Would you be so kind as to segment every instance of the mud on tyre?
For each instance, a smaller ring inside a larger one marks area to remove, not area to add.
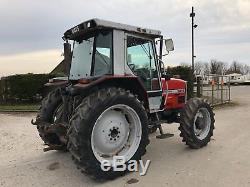
[[[41,106],[39,110],[39,112],[36,118],[37,128],[40,136],[46,145],[58,145],[63,147],[61,148],[66,148],[66,145],[60,141],[59,137],[54,133],[49,133],[45,131],[46,126],[47,127],[43,122],[48,123],[50,123],[52,126],[55,121],[58,113],[61,112],[62,108],[62,99],[59,88],[55,90],[51,91],[42,101]]]

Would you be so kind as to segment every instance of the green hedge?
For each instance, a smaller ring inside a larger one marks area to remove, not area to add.
[[[5,81],[6,88],[4,92],[1,94],[4,94],[7,101],[8,102],[34,102],[36,99],[37,101],[36,96],[38,95],[42,96],[43,95],[43,91],[44,85],[51,77],[52,79],[52,75],[46,74],[22,74],[20,75],[15,75],[6,77],[1,81]]]
[[[192,71],[191,67],[187,66],[177,66],[175,67],[168,67],[167,69],[167,73],[174,76],[175,75],[179,75],[181,79],[185,80],[186,81],[187,81],[188,92],[187,96],[188,94],[188,99],[193,97],[193,80],[194,80]]]

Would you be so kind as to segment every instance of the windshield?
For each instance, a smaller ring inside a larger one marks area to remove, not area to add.
[[[101,32],[97,34],[97,35],[87,39],[84,39],[80,41],[75,41],[72,58],[70,73],[70,79],[72,80],[76,80],[92,76],[100,76],[106,74],[111,74],[112,72],[112,32],[106,32]]]

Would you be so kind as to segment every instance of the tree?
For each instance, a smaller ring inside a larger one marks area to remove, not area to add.
[[[218,61],[216,60],[211,60],[210,63],[210,73],[213,74],[218,74],[219,72],[220,65]]]
[[[220,61],[219,63],[219,67],[218,74],[222,74],[222,75],[226,74],[228,68],[228,64],[225,62]]]
[[[208,62],[204,62],[204,74],[206,75],[210,74],[210,66]]]
[[[204,74],[204,63],[200,61],[198,62],[196,62],[194,66],[194,72],[197,76],[198,75]]]
[[[250,74],[250,66],[245,64],[246,65],[242,65],[241,72],[243,75]]]
[[[223,75],[232,73],[249,74],[250,74],[250,67],[249,65],[240,63],[236,61],[233,61],[230,65],[226,62],[221,61],[214,59],[213,58],[210,62],[206,62],[200,61],[196,62],[194,68],[194,73],[197,75],[205,75],[212,74]],[[181,63],[181,66],[188,66],[184,63]]]
[[[228,73],[237,73],[242,74],[242,72],[241,72],[243,67],[244,66],[240,63],[236,61],[233,61],[230,66],[230,67],[227,72]]]
[[[209,70],[210,68],[210,73],[212,74],[216,74],[221,75],[226,73],[227,71],[227,63],[221,61],[215,60],[214,59],[210,61],[210,66]]]

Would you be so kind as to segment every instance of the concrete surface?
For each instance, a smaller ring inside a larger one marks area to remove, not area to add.
[[[45,153],[42,151],[43,145],[39,137],[35,127],[30,124],[31,118],[35,117],[35,113],[23,114],[0,114],[0,185],[3,186],[99,186],[203,186],[250,186],[250,143],[249,139],[250,131],[250,87],[243,86],[233,87],[232,96],[233,100],[239,102],[238,106],[223,108],[215,110],[216,116],[216,127],[213,139],[207,147],[199,150],[192,150],[186,147],[181,141],[176,124],[166,125],[164,129],[176,135],[172,138],[161,140],[156,139],[154,134],[151,137],[151,144],[148,146],[147,153],[142,159],[150,159],[151,163],[149,170],[146,176],[142,177],[137,173],[131,173],[125,176],[112,181],[100,183],[94,181],[77,170],[68,153],[62,153],[55,151]],[[133,184],[128,184],[130,179],[136,179]]]

